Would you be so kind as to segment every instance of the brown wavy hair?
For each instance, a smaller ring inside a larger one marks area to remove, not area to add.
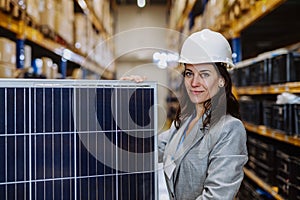
[[[224,88],[226,92],[220,92],[221,90],[213,97],[204,102],[204,112],[207,116],[203,122],[203,128],[207,127],[208,125],[212,125],[218,121],[223,115],[228,114],[236,118],[241,119],[239,108],[239,104],[232,92],[232,83],[230,75],[227,70],[227,64],[219,62],[217,63],[213,63],[218,73],[224,78],[225,82]],[[175,126],[178,130],[182,122],[195,112],[195,105],[190,99],[187,93],[184,82],[184,77],[183,79],[180,87],[181,97],[179,100],[179,106],[175,118]],[[221,111],[224,109],[224,102],[226,102],[226,112]],[[184,76],[184,71],[182,75]]]

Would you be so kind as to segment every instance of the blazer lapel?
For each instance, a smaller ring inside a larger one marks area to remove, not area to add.
[[[176,168],[176,163],[174,160],[174,156],[176,152],[178,145],[186,126],[188,125],[188,121],[190,120],[190,116],[188,119],[176,133],[170,138],[169,142],[166,147],[165,150],[163,162],[164,162],[164,172],[166,176],[166,180],[169,184],[168,183],[169,187],[168,187],[171,193],[174,194],[174,184],[173,180],[174,176],[174,173],[177,167]],[[172,175],[169,177],[167,174],[171,173],[168,171],[170,170],[172,171]],[[173,172],[171,168],[172,168],[173,163],[175,166],[175,168]]]
[[[175,166],[175,168],[170,178],[166,177],[166,181],[168,181],[170,186],[170,190],[174,193],[174,184],[176,180],[180,163],[182,162],[182,160],[189,151],[196,143],[202,139],[204,135],[203,128],[202,118],[196,123],[179,148],[178,149],[178,145],[184,132],[184,131],[189,124],[190,121],[192,117],[191,115],[185,122],[174,136],[170,140],[166,147],[164,157],[164,166],[166,166],[166,160],[172,158],[174,162]]]
[[[174,178],[174,180],[176,180],[179,168],[178,166],[180,165],[182,161],[185,156],[194,145],[203,138],[204,134],[204,133],[202,130],[202,120],[198,120],[201,121],[197,123],[193,128],[184,141],[180,148],[179,148],[174,156],[174,160],[176,165],[176,168],[173,174]]]

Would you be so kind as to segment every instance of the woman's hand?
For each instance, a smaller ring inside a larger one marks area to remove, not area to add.
[[[125,76],[120,78],[120,80],[126,80],[133,81],[137,83],[138,83],[142,82],[146,80],[146,76],[132,75],[128,76]]]

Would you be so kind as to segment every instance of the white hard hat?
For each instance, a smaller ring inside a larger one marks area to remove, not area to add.
[[[180,57],[179,61],[180,63],[193,64],[210,63],[221,62],[226,63],[230,65],[230,67],[234,67],[232,59],[232,53],[231,48],[226,38],[221,34],[217,32],[212,31],[208,29],[204,29],[200,31],[195,33],[194,33],[187,38],[184,42],[180,53]]]

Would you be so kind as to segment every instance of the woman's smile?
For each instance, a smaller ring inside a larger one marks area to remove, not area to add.
[[[190,92],[194,95],[199,95],[204,93],[206,91],[202,90],[190,90]]]

